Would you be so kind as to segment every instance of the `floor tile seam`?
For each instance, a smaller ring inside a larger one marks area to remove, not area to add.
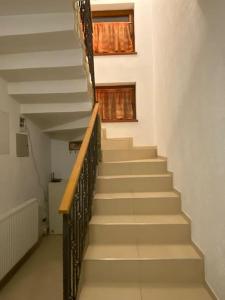
[[[140,296],[141,300],[145,299],[144,298],[143,291],[143,286],[144,282],[142,278],[142,272],[141,270],[142,266],[142,262],[139,248],[138,250],[138,254],[139,258],[138,263],[138,276],[140,292]]]
[[[143,293],[143,284],[141,282],[140,286],[140,290],[141,300],[145,299],[144,298]]]
[[[136,241],[137,257],[137,274],[138,272],[137,278],[138,282],[137,283],[139,288],[140,296],[140,300],[142,300],[143,299],[142,294],[142,287],[141,272],[140,256],[139,250],[139,246],[138,248],[139,243],[136,235]]]

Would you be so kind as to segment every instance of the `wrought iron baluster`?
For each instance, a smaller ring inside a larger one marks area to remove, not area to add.
[[[86,154],[83,163],[79,179],[73,197],[73,203],[68,214],[63,214],[63,294],[63,300],[76,300],[78,295],[78,289],[81,272],[81,268],[85,245],[85,240],[88,227],[88,223],[92,214],[92,204],[94,193],[95,184],[97,172],[97,166],[99,159],[100,136],[99,133],[99,118],[96,116],[95,123]],[[95,100],[95,81],[94,68],[93,45],[93,33],[90,0],[74,0],[74,7],[79,10],[82,23],[84,40],[91,78],[94,95]]]
[[[71,251],[70,253],[71,245],[71,221],[70,214],[68,215],[64,215],[63,218],[63,266],[64,270],[63,275],[63,293],[64,299],[65,299],[69,300],[72,294],[71,285],[71,270],[72,272],[71,265]]]
[[[77,294],[79,277],[78,268],[77,269],[79,258],[79,252],[78,248],[79,242],[79,220],[78,216],[79,206],[79,188],[78,186],[75,196],[75,198],[73,206],[74,206],[74,228],[73,226],[74,234],[74,245],[75,247],[74,252],[73,265],[73,269],[74,279],[73,277],[74,283],[74,295],[76,296]]]
[[[94,194],[95,181],[97,172],[98,156],[98,138],[97,129],[98,131],[97,119],[96,119],[92,134],[82,168],[76,190],[74,194],[72,207],[71,208],[69,214],[64,214],[63,219],[63,258],[64,278],[63,282],[64,286],[64,300],[77,300],[79,280],[81,273],[81,268],[85,244],[85,239],[88,227],[88,223],[92,214],[92,202]]]
[[[86,48],[86,53],[88,60],[92,83],[93,90],[95,90],[95,82],[94,63],[93,44],[93,29],[92,22],[91,9],[90,0],[80,0],[80,5],[79,3],[80,8],[80,12],[83,28],[84,36],[84,40]],[[94,100],[95,98],[95,92],[94,94]]]
[[[84,173],[85,187],[85,191],[84,208],[84,212],[85,228],[85,234],[86,236],[88,222],[89,222],[88,214],[88,210],[89,192],[89,184],[88,167],[88,159],[89,151],[88,151],[85,158],[84,165]]]

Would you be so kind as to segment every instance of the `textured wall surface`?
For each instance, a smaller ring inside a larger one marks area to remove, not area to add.
[[[192,219],[192,235],[194,242],[198,245],[205,255],[206,267],[206,278],[209,285],[215,292],[220,300],[225,300],[225,219],[224,215],[225,209],[225,37],[224,33],[225,23],[225,2],[221,0],[216,1],[208,0],[152,0],[152,11],[154,79],[154,104],[155,118],[154,122],[155,142],[159,147],[159,154],[169,156],[169,170],[174,171],[175,181],[175,187],[182,192],[183,211]]]
[[[69,178],[71,172],[74,165],[77,154],[77,150],[76,152],[74,151],[70,152],[69,149],[69,142],[58,140],[52,139],[51,142],[51,171],[55,173],[54,174],[56,178],[60,178],[66,180]]]
[[[29,157],[20,158],[16,157],[16,133],[19,132],[19,128],[20,106],[13,99],[8,96],[7,87],[4,81],[0,79],[0,110],[9,114],[9,154],[0,155],[0,214],[5,212],[32,198],[40,200],[40,206],[44,208],[44,194],[43,189],[47,195],[47,184],[49,179],[50,169],[50,139],[45,135],[32,123],[27,120],[27,125],[29,129],[30,137],[30,142],[32,142],[33,154],[31,150],[31,143],[29,149],[30,154]],[[8,130],[6,125],[5,131]]]

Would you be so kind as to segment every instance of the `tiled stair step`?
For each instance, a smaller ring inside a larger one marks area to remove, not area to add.
[[[98,176],[96,184],[96,193],[111,193],[115,192],[119,193],[128,192],[147,192],[168,191],[172,191],[172,173],[166,173],[164,174],[142,175],[131,175],[109,176]]]
[[[103,138],[101,142],[101,148],[104,150],[113,150],[124,149],[128,149],[132,148],[133,143],[133,139],[131,138],[121,138],[109,139],[105,139]]]
[[[109,162],[101,163],[99,166],[99,175],[105,176],[110,175],[135,175],[156,174],[161,174],[166,172],[167,170],[167,163],[166,159],[162,158],[154,158],[150,159],[137,160],[129,161],[121,161]]]
[[[181,284],[177,283],[171,284],[148,284],[130,283],[123,284],[115,283],[90,283],[83,286],[79,300],[210,300],[214,299],[209,293],[206,288],[204,284]]]
[[[180,213],[181,209],[181,204],[180,197],[178,193],[174,191],[170,192],[153,192],[131,193],[112,193],[108,194],[100,193],[95,195],[94,204],[94,215],[120,215],[145,214],[176,214]]]
[[[130,282],[153,283],[169,283],[180,282],[184,283],[195,282],[204,282],[204,272],[203,259],[191,245],[144,245],[136,246],[135,244],[128,247],[119,246],[92,246],[88,247],[84,260],[84,279],[88,282],[92,281],[99,282]]]
[[[153,158],[157,157],[157,148],[155,147],[135,147],[131,149],[109,150],[103,150],[102,152],[102,156],[103,162],[120,161],[134,160],[141,159],[146,159]]]
[[[91,220],[89,226],[89,242],[96,244],[122,244],[149,243],[153,244],[170,243],[186,243],[190,242],[190,224],[182,214],[178,215],[94,215]]]

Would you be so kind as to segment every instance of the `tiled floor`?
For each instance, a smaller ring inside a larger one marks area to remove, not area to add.
[[[28,260],[24,264],[0,292],[0,299],[3,300],[62,300],[62,240],[61,236],[51,236],[44,237],[40,245]]]

